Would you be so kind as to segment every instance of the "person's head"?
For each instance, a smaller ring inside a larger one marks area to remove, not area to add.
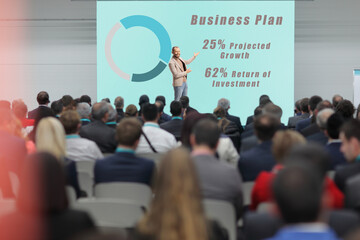
[[[213,113],[215,116],[215,117],[219,119],[220,118],[225,118],[226,116],[226,111],[223,107],[219,106],[215,108],[213,112]]]
[[[294,146],[299,145],[303,145],[306,143],[306,139],[299,133],[295,131],[290,130],[286,130],[284,131],[277,131],[273,138],[272,151],[273,154],[275,159],[278,164],[283,164],[284,160]]]
[[[338,103],[338,104],[335,111],[343,116],[345,120],[351,119],[353,118],[354,110],[355,112],[354,107],[351,101],[347,100],[343,100]]]
[[[108,116],[107,122],[116,122],[117,118],[117,112],[112,106],[109,102],[108,104],[109,112],[109,118]]]
[[[102,98],[104,99],[100,100],[108,103],[110,103],[110,99],[108,98]]]
[[[159,115],[158,111],[158,107],[154,104],[147,103],[143,105],[142,110],[142,116],[145,122],[151,121],[153,122],[157,122]]]
[[[80,102],[82,103],[77,104],[77,108],[76,110],[80,116],[80,118],[85,119],[89,119],[91,114],[91,108],[89,104],[85,102]]]
[[[280,125],[280,123],[282,115],[282,109],[278,106],[272,103],[267,103],[262,109],[262,113],[264,114],[268,114],[273,116],[277,119],[278,119]]]
[[[334,110],[331,108],[326,108],[317,113],[316,122],[317,126],[322,130],[326,130],[327,126],[327,121],[332,114],[334,114]]]
[[[217,124],[214,120],[206,118],[207,119],[203,119],[196,123],[192,131],[192,133],[190,137],[190,142],[193,148],[195,148],[199,146],[206,147],[213,151],[217,151],[216,150],[221,132]]]
[[[64,129],[62,125],[58,119],[51,117],[46,117],[41,120],[37,126],[35,142],[36,142],[36,147],[39,152],[48,152],[54,155],[58,159],[60,160],[64,158],[66,154],[65,133]]]
[[[301,108],[300,103],[301,103],[301,99],[300,99],[295,102],[295,106],[294,113],[297,114],[301,112]]]
[[[254,110],[254,116],[253,117],[254,119],[258,116],[262,114],[262,109],[264,109],[260,106],[257,106]]]
[[[64,110],[74,110],[76,106],[76,104],[73,98],[71,97],[73,96],[68,95],[64,95],[61,99],[61,100],[63,104]]]
[[[203,240],[208,239],[200,188],[195,167],[188,151],[182,148],[177,148],[168,152],[160,162],[159,169],[155,182],[155,196],[152,201],[149,211],[147,211],[144,217],[136,227],[141,233],[152,236],[158,240],[181,240],[185,239],[190,240]]]
[[[335,109],[336,109],[337,106],[339,102],[340,102],[344,99],[343,98],[341,95],[335,94],[332,99],[332,104]]]
[[[174,46],[172,49],[172,51],[173,57],[178,58],[180,57],[180,48],[178,46]]]
[[[322,98],[319,96],[316,95],[312,96],[309,100],[308,106],[309,108],[309,112],[311,112],[312,113],[315,109],[318,104],[322,101]]]
[[[218,105],[216,106],[221,107],[226,111],[228,111],[228,110],[230,107],[230,102],[229,100],[225,98],[222,98],[218,100]]]
[[[17,201],[17,207],[22,212],[35,214],[48,215],[55,213],[60,213],[68,208],[68,202],[65,187],[66,182],[62,165],[55,156],[49,153],[40,151],[36,153],[29,155],[24,163],[20,177],[20,186]]]
[[[91,105],[91,100],[90,96],[86,95],[82,95],[79,100],[79,103],[85,103],[89,104],[90,107]]]
[[[77,134],[81,126],[81,123],[80,116],[77,111],[73,110],[68,110],[61,114],[61,115],[59,119],[63,126],[66,134],[68,135],[71,134]],[[86,102],[85,104],[87,104]]]
[[[54,115],[58,115],[62,113],[60,112],[62,112],[64,108],[63,106],[63,102],[60,100],[56,100],[58,101],[53,101],[51,104],[51,110],[53,111]]]
[[[327,109],[329,108],[333,109],[333,106],[331,102],[327,100],[322,100],[324,101],[319,102],[316,107],[315,112],[317,113],[323,110],[323,109]]]
[[[38,93],[37,97],[37,101],[39,105],[47,105],[49,102],[50,104],[49,95],[47,92],[43,91],[42,91]]]
[[[10,109],[4,109],[0,108],[0,130],[19,137],[23,137],[22,130],[22,125],[20,121]]]
[[[114,101],[114,106],[115,104],[116,109],[123,109],[124,105],[124,100],[121,96],[117,96],[119,97],[116,97]]]
[[[26,105],[23,101],[24,100],[19,99],[18,100],[14,100],[12,103],[12,110],[15,116],[19,119],[21,119],[26,118],[26,117],[28,110],[27,106]]]
[[[326,128],[326,135],[331,139],[339,139],[339,136],[340,128],[343,124],[345,120],[344,119],[340,114],[334,113],[328,118]]]
[[[310,223],[318,221],[322,208],[323,185],[323,181],[311,167],[305,163],[302,164],[299,157],[299,164],[286,167],[277,174],[273,182],[272,187],[273,195],[278,209],[282,218],[286,224]]]
[[[309,102],[309,98],[303,98],[302,100],[301,98],[300,104],[300,108],[302,113],[309,113],[309,110],[308,106]]]
[[[268,141],[272,139],[279,125],[279,121],[273,115],[267,114],[262,114],[260,115],[254,119],[254,127],[255,133],[257,137],[261,142]]]
[[[129,147],[136,149],[137,146],[142,132],[142,126],[139,120],[135,118],[131,117],[132,118],[125,118],[120,121],[116,128],[116,139],[119,145]]]
[[[133,104],[131,104],[127,106],[124,114],[126,118],[127,117],[137,117],[138,115],[138,111],[135,105]]]
[[[186,96],[182,96],[180,99],[180,101],[182,105],[183,108],[185,109],[189,107],[189,98]]]
[[[342,142],[341,149],[340,147],[341,152],[343,152],[345,157],[349,162],[353,162],[360,153],[360,122],[359,120],[351,119],[344,123],[342,127],[340,129],[340,135],[339,135]]]
[[[163,102],[159,101],[156,101],[155,104],[156,105],[158,109],[158,113],[160,113],[160,116],[163,112],[164,106]]]
[[[181,116],[182,110],[182,105],[180,101],[175,101],[175,100],[171,102],[170,107],[170,112],[174,118],[175,117]]]
[[[108,105],[110,104],[104,101],[100,101],[102,102],[95,103],[92,108],[92,115],[93,119],[105,122],[107,122],[107,120],[109,116],[109,108]]]
[[[146,95],[141,95],[139,99],[139,105],[141,108],[143,104],[148,103],[149,103],[149,97]]]
[[[285,166],[289,166],[293,164],[302,163],[309,164],[312,168],[316,170],[318,175],[323,179],[326,177],[327,170],[329,169],[330,161],[330,156],[321,145],[310,143],[306,143],[308,144],[294,146],[289,153],[287,158],[284,160]]]
[[[269,103],[273,103],[272,102],[269,97],[268,95],[262,95],[261,97],[260,95],[259,102],[259,106],[263,107],[264,106]]]
[[[164,106],[166,106],[166,100],[164,96],[160,95],[156,97],[155,102],[159,101],[163,103]]]

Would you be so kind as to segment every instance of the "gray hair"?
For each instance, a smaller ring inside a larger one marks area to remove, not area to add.
[[[316,119],[316,123],[319,127],[321,129],[326,129],[327,127],[327,121],[330,116],[336,112],[334,110],[330,108],[327,108],[322,110],[317,114]]]
[[[88,118],[90,116],[91,112],[91,108],[89,104],[85,102],[81,102],[83,103],[78,103],[77,105],[77,109],[76,109],[81,118]]]
[[[119,96],[115,98],[114,103],[115,107],[118,108],[123,108],[124,106],[124,99],[120,96]]]
[[[222,98],[218,100],[218,106],[223,108],[224,110],[228,110],[230,106],[230,102],[229,100],[225,98]]]
[[[109,117],[107,121],[110,122],[115,122],[117,118],[117,111],[109,104],[108,103],[109,111]]]
[[[112,106],[107,102],[103,101],[100,102],[96,103],[95,103],[92,109],[92,117],[97,120],[102,120],[106,114],[107,113],[109,112],[109,108],[108,105]]]

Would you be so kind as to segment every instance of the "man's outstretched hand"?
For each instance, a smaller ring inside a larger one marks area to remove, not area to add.
[[[195,53],[194,52],[194,57],[197,57],[199,54],[199,52]]]

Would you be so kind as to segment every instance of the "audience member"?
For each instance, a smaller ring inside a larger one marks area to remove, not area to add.
[[[125,117],[138,117],[138,111],[135,105],[131,104],[127,106],[126,109],[125,113]]]
[[[143,121],[145,122],[142,130],[143,132],[140,141],[136,150],[136,153],[162,153],[166,152],[171,149],[176,147],[177,145],[175,137],[170,133],[160,128],[157,122],[159,117],[158,110],[155,104],[148,103],[143,105],[142,114]]]
[[[141,116],[142,116],[142,106],[147,103],[149,103],[149,97],[146,95],[141,95],[139,99],[139,107],[140,107],[138,115]]]
[[[320,131],[307,137],[307,141],[311,142],[315,142],[319,144],[324,146],[327,144],[328,140],[327,136],[325,134],[326,128],[327,126],[327,122],[330,116],[334,114],[334,110],[331,108],[325,108],[317,113],[316,118],[316,124]]]
[[[124,106],[124,99],[120,96],[119,96],[115,98],[114,103],[115,108],[117,113],[117,122],[118,122],[123,118],[124,118],[125,115],[123,110]]]
[[[228,135],[233,135],[240,136],[239,128],[237,127],[235,123],[231,121],[226,118],[226,113],[225,109],[220,106],[219,106],[215,108],[213,112],[214,115],[217,119],[218,125],[222,133]]]
[[[48,117],[41,120],[37,129],[36,134],[36,147],[39,152],[46,152],[50,153],[56,157],[60,163],[64,166],[67,180],[67,184],[72,186],[75,190],[78,198],[80,195],[80,189],[77,177],[77,172],[75,162],[71,160],[66,157],[66,147],[65,132],[63,126],[58,119],[50,117]]]
[[[88,139],[93,141],[97,144],[100,149],[102,153],[112,153],[116,150],[115,130],[109,127],[105,124],[109,117],[109,107],[107,102],[102,101],[94,104],[92,108],[92,118],[95,120],[89,124],[80,128],[80,136]]]
[[[308,106],[309,102],[309,98],[303,98],[302,100],[301,98],[300,105],[301,115],[295,116],[291,118],[289,118],[288,124],[288,128],[294,129],[295,128],[297,123],[302,120],[309,118],[310,114],[309,113],[309,108]]]
[[[69,110],[75,110],[76,108],[76,103],[73,98],[73,97],[69,95],[65,95],[61,98],[62,104],[63,102],[64,111]]]
[[[342,96],[337,94],[335,94],[332,99],[332,104],[334,109],[336,109],[337,106],[339,102],[342,102],[340,101],[344,100]]]
[[[109,104],[108,103],[109,112],[109,116],[106,123],[107,126],[113,129],[116,129],[117,123],[117,111]]]
[[[86,95],[82,95],[79,100],[79,103],[87,103],[91,108],[92,105],[90,96]]]
[[[284,164],[284,160],[287,156],[291,150],[293,146],[300,145],[304,145],[306,142],[305,138],[300,134],[294,131],[290,130],[284,131],[278,131],[275,135],[273,139],[272,152],[276,161],[276,165],[273,167],[271,172],[265,171],[261,172],[256,179],[255,184],[252,190],[251,197],[251,204],[250,208],[255,211],[258,205],[264,202],[271,202],[273,193],[272,195],[271,187],[273,179],[279,171],[283,168]]]
[[[238,127],[240,134],[242,133],[244,129],[243,128],[241,124],[241,121],[239,117],[231,115],[228,112],[230,108],[230,102],[229,100],[225,98],[222,98],[218,100],[218,107],[220,107],[224,109],[225,111],[225,115],[226,119],[227,119],[232,122]]]
[[[192,149],[192,153],[202,191],[203,198],[225,200],[233,204],[234,204],[238,217],[241,217],[242,207],[242,182],[239,174],[234,168],[227,164],[218,161],[215,155],[220,135],[220,130],[215,121],[208,119],[202,119],[196,123],[192,131],[190,138]]]
[[[116,129],[116,137],[118,144],[115,154],[106,158],[101,161],[97,161],[94,170],[95,183],[112,182],[136,182],[151,185],[153,176],[155,169],[155,163],[152,161],[135,156],[135,151],[138,145],[142,130],[141,123],[135,118],[127,118],[120,121],[120,122]]]
[[[285,223],[285,226],[279,230],[277,234],[268,240],[297,239],[321,239],[334,240],[338,239],[335,234],[320,218],[324,209],[322,205],[324,197],[323,184],[322,180],[315,171],[308,166],[304,165],[292,166],[281,171],[274,180],[273,189],[275,199],[277,208],[281,216]]]
[[[49,96],[48,92],[42,91],[38,93],[37,97],[37,101],[39,105],[39,107],[33,110],[28,112],[28,118],[31,119],[36,119],[38,112],[45,108],[48,108],[48,104],[50,103]]]
[[[240,158],[238,162],[238,169],[242,176],[244,181],[254,181],[259,173],[262,171],[271,171],[275,164],[275,161],[272,155],[271,150],[272,144],[272,140],[271,140],[279,126],[279,121],[273,115],[267,114],[263,114],[256,118],[254,123],[255,133],[260,142],[260,144],[253,148],[240,154]]]
[[[81,123],[79,114],[74,110],[68,110],[63,113],[60,117],[60,121],[64,128],[66,135],[66,154],[71,160],[76,161],[93,161],[104,158],[99,148],[96,143],[92,141],[85,138],[80,138],[79,132],[81,127]],[[84,104],[89,105],[86,103],[79,103]]]
[[[347,100],[343,100],[338,103],[338,104],[335,111],[340,114],[342,115],[345,120],[353,119],[353,115],[355,111],[354,108],[354,106],[351,101]]]
[[[89,104],[85,102],[81,102],[77,104],[77,106],[76,110],[80,116],[81,120],[81,125],[84,126],[90,123],[91,122],[90,118],[91,114],[91,108]]]
[[[160,125],[161,128],[165,130],[174,135],[177,141],[181,140],[180,139],[183,120],[181,116],[182,112],[182,106],[180,101],[172,101],[170,105],[170,111],[172,115],[171,121],[166,122]]]
[[[108,98],[103,98],[101,101],[105,102],[110,104],[110,99]]]
[[[313,116],[311,118],[311,124],[301,130],[300,133],[306,137],[307,137],[320,132],[321,131],[317,123],[316,124],[316,119],[318,112],[322,111],[324,109],[329,108],[327,109],[332,109],[332,105],[328,100],[324,100],[319,103],[318,104],[313,112]]]
[[[344,155],[340,150],[341,145],[341,141],[339,138],[339,134],[340,128],[344,122],[344,121],[343,117],[339,114],[335,113],[328,118],[326,127],[325,134],[328,138],[328,141],[325,150],[329,153],[331,160],[330,170],[335,170],[337,166],[346,164],[347,162]]]
[[[171,121],[172,117],[167,114],[164,112],[163,112],[160,118],[160,120],[163,124],[163,122]],[[159,102],[158,101],[162,102],[163,106],[163,109],[166,105],[166,100],[164,96],[159,95],[159,96],[156,97],[155,102]]]
[[[163,117],[164,111],[163,113],[164,107],[164,106],[163,102],[159,101],[156,101],[155,104],[157,106],[159,115],[158,122],[159,125],[168,121],[170,120],[166,120],[168,119]],[[171,121],[171,118],[170,119]]]
[[[254,135],[254,123],[252,120],[252,122],[245,126],[244,132],[241,135],[242,140],[248,137],[250,137]],[[253,117],[255,118],[261,114],[262,112],[262,107],[258,106],[254,109],[254,113]],[[244,150],[249,150],[247,149],[246,149]],[[245,151],[243,150],[242,150],[240,151]]]
[[[223,240],[227,239],[227,235],[216,222],[206,220],[201,197],[200,189],[194,165],[187,151],[183,149],[175,149],[168,152],[160,163],[158,177],[156,178],[154,196],[149,211],[146,212],[142,220],[138,223],[134,233],[131,239],[136,240],[152,239],[161,240],[182,240],[186,239],[203,240]]]
[[[63,102],[60,100],[56,100],[58,101],[53,101],[51,104],[51,109],[53,112],[53,114],[57,117],[55,118],[59,118],[60,114],[62,113],[64,109]]]
[[[302,120],[296,123],[296,125],[295,129],[300,132],[303,129],[309,126],[313,121],[314,124],[316,115],[315,110],[318,104],[324,100],[319,96],[315,95],[316,96],[312,96],[309,100],[308,107],[310,115],[309,118]],[[329,101],[329,105],[332,107],[331,103]]]
[[[360,121],[352,119],[344,123],[340,130],[340,138],[342,143],[340,149],[342,153],[343,151],[346,160],[350,163],[342,167],[337,167],[334,180],[339,189],[344,192],[345,188],[346,181],[350,178],[360,173]],[[341,101],[338,106],[341,105]]]
[[[16,100],[15,99],[12,103],[12,110],[14,114],[21,122],[23,130],[26,135],[31,132],[32,128],[33,130],[35,120],[26,118],[28,110],[28,109],[25,103],[20,99]]]
[[[184,109],[183,111],[183,115],[186,115],[192,112],[197,112],[197,113],[199,112],[195,109],[191,107],[190,108],[189,101],[189,97],[187,96],[182,96],[180,99],[181,105],[182,103],[182,108]]]
[[[29,156],[25,163],[20,179],[20,187],[16,204],[17,208],[16,212],[11,213],[0,220],[0,239],[35,239],[68,239],[82,232],[93,230],[95,227],[93,222],[89,215],[82,211],[70,209],[65,189],[65,177],[60,162],[52,154],[40,152]]]
[[[269,97],[268,95],[261,95],[259,99],[259,107],[261,107],[261,108],[267,104],[269,103],[273,103],[272,102]],[[253,116],[249,116],[247,119],[246,124],[246,126],[253,122],[254,120],[254,114]]]

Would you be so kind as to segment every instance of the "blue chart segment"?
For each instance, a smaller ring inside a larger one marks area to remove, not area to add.
[[[126,29],[133,27],[144,27],[152,31],[157,37],[159,41],[160,45],[159,62],[154,68],[147,72],[138,74],[134,73],[131,78],[131,81],[136,82],[142,82],[150,80],[154,78],[160,74],[166,67],[170,59],[171,47],[171,43],[169,35],[165,28],[156,20],[147,16],[141,15],[135,15],[127,17],[120,20],[121,25]],[[105,49],[105,54],[109,65],[114,72],[123,79],[130,80],[130,75],[124,72],[118,67],[116,65],[111,55],[111,43],[114,36],[117,30],[118,30],[122,27],[117,23],[111,30],[108,35],[106,40]]]

